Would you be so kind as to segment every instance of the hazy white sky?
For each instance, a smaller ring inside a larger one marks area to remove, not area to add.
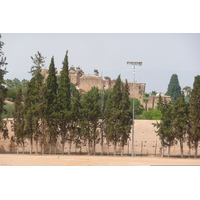
[[[195,76],[200,74],[200,34],[196,33],[181,33],[177,34],[173,33],[164,34],[164,33],[151,34],[145,33],[141,34],[137,33],[109,33],[105,34],[85,33],[46,33],[34,34],[28,33],[24,34],[18,33],[2,33],[2,40],[5,44],[3,48],[8,63],[7,68],[9,72],[4,78],[9,78],[30,79],[29,71],[32,65],[31,56],[34,56],[38,50],[46,57],[45,67],[48,69],[51,57],[54,56],[55,60],[55,64],[58,70],[62,69],[62,64],[66,51],[69,50],[69,66],[74,65],[75,67],[80,66],[86,74],[92,74],[95,68],[105,76],[109,76],[114,80],[120,73],[123,80],[133,81],[133,75],[131,67],[126,64],[127,61],[142,61],[143,65],[136,70],[136,81],[146,83],[146,92],[150,92],[155,89],[158,92],[166,92],[169,81],[172,74],[177,73],[181,87],[190,86],[192,87]]]

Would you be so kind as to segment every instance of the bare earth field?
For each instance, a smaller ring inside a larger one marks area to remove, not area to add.
[[[120,157],[122,156],[96,156],[90,155],[92,156],[80,155],[31,155],[23,154],[25,155],[19,154],[20,155],[14,154],[0,154],[0,166],[143,166],[166,165],[164,166],[173,165],[187,165],[191,166],[196,165],[200,165],[200,160],[198,157],[197,159],[191,158],[170,158],[164,157],[164,158],[151,156],[145,157],[135,156],[137,157],[126,156]]]

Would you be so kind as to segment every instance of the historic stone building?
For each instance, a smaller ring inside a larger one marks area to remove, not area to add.
[[[88,75],[84,74],[83,70],[79,67],[77,67],[71,66],[69,70],[69,76],[70,80],[82,94],[87,92],[94,86],[98,87],[100,89],[108,89],[113,88],[113,87],[115,84],[115,80],[111,80],[111,78],[107,76],[103,77],[99,76],[99,73],[97,69],[94,70],[94,74],[92,75]],[[146,84],[144,83],[137,83],[137,81],[134,85],[134,97],[140,100],[142,99],[143,95],[145,92],[145,88]],[[130,94],[131,99],[133,96],[133,83],[131,82],[129,82]],[[42,73],[46,80],[48,73],[47,69],[42,69]],[[60,73],[58,73],[57,76],[60,76]]]
[[[111,80],[111,78],[107,76],[103,77],[99,76],[99,73],[97,69],[94,69],[94,74],[92,75],[86,75],[83,70],[79,67],[77,67],[71,66],[69,70],[69,76],[70,80],[76,87],[80,92],[82,94],[86,93],[87,92],[94,86],[98,87],[100,89],[108,89],[112,88],[115,84],[115,80]],[[141,103],[145,108],[145,104],[143,101],[143,95],[145,92],[146,83],[141,83],[135,82],[134,85],[134,97],[138,99],[139,99]],[[149,96],[148,99],[147,107],[150,108],[155,108],[158,102],[158,95],[156,96]],[[132,98],[133,96],[133,82],[129,82],[128,85],[129,85],[130,93],[130,98]],[[43,68],[41,73],[42,73],[45,78],[46,79],[48,75],[48,70]],[[172,99],[168,96],[166,96],[162,95],[163,100],[165,98],[168,102]],[[60,76],[60,72],[56,74],[58,75],[56,76]]]

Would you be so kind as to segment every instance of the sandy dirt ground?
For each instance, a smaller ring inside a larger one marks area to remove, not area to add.
[[[126,156],[120,157],[122,156],[100,156],[72,155],[36,155],[18,154],[20,155],[14,154],[0,154],[0,166],[145,166],[166,165],[164,166],[173,165],[187,165],[191,166],[196,165],[200,165],[200,160],[198,157],[197,159],[191,158],[171,158],[163,157],[165,158],[149,156],[147,157],[142,156],[144,157],[135,156],[137,157]]]

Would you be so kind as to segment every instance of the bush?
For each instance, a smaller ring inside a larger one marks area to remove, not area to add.
[[[4,111],[2,115],[2,118],[13,118],[14,116],[14,104],[8,104],[4,105]]]
[[[161,111],[156,109],[155,110],[151,108],[149,108],[148,111],[143,111],[142,114],[141,119],[156,120],[160,120],[160,119],[162,115]]]

